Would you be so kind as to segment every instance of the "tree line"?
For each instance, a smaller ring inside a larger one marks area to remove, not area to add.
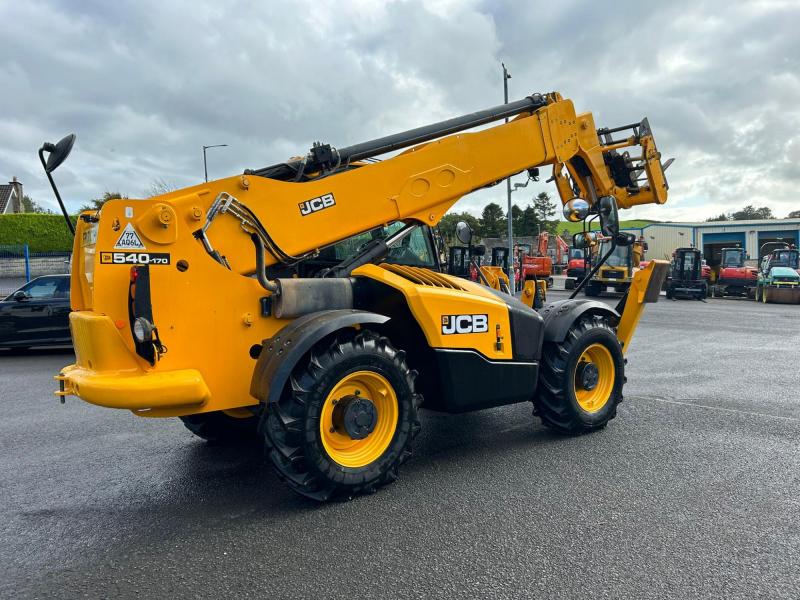
[[[440,220],[439,229],[448,244],[458,243],[455,237],[456,224],[462,220],[469,224],[477,238],[503,237],[507,235],[508,215],[499,204],[492,202],[484,206],[480,218],[466,212],[448,213]],[[559,221],[551,218],[557,213],[557,206],[546,192],[541,192],[531,200],[529,204],[523,208],[512,204],[511,215],[513,231],[515,236],[537,236],[540,232],[556,233]]]
[[[748,205],[740,210],[726,213],[722,213],[716,216],[708,218],[705,222],[729,221],[752,220],[765,220],[776,219],[769,207],[761,207],[757,208],[752,205]],[[800,209],[789,213],[787,218],[800,218]]]

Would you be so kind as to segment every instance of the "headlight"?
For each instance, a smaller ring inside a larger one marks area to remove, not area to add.
[[[151,341],[154,328],[153,324],[143,317],[135,319],[133,326],[133,334],[136,340],[140,343]]]

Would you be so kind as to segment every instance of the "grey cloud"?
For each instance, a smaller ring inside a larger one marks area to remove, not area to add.
[[[209,174],[218,178],[302,152],[317,138],[342,146],[499,103],[502,98],[500,60],[510,65],[512,98],[557,89],[575,100],[577,109],[594,111],[598,125],[616,125],[649,116],[662,152],[678,159],[669,172],[672,194],[667,206],[635,208],[629,216],[698,219],[748,203],[767,204],[780,216],[796,208],[800,120],[800,43],[794,29],[800,17],[796,2],[737,3],[689,0],[671,3],[566,1],[555,4],[488,0],[481,2],[253,2],[220,1],[208,6],[163,0],[132,3],[45,1],[0,4],[0,19],[15,26],[6,30],[0,64],[0,77],[15,84],[0,100],[0,126],[5,136],[0,152],[0,175],[18,175],[38,202],[51,200],[34,153],[42,141],[74,130],[79,136],[74,155],[56,175],[72,208],[108,189],[139,196],[156,177],[187,186],[202,178],[202,144],[228,143],[230,147],[209,151]],[[503,185],[467,197],[455,208],[476,211],[491,199],[505,205]],[[519,204],[551,186],[540,183],[513,197]]]

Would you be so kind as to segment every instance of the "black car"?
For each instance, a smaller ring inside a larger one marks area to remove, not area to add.
[[[44,345],[61,345],[72,344],[69,326],[70,298],[70,275],[50,275],[35,278],[0,302],[0,348],[25,348]]]

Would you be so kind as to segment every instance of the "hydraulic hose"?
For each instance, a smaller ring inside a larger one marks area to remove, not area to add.
[[[269,280],[266,275],[265,254],[265,249],[264,244],[259,235],[255,233],[252,233],[251,238],[254,243],[256,251],[256,275],[257,279],[264,289],[274,294],[279,294],[279,287],[277,283]]]

